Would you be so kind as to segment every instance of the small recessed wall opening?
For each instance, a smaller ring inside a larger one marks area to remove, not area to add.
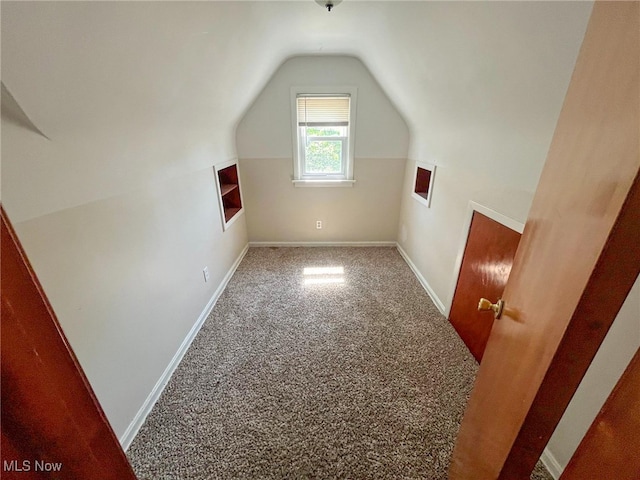
[[[432,193],[435,169],[435,165],[433,165],[422,163],[417,163],[415,172],[412,196],[422,203],[429,207]]]
[[[226,164],[215,167],[220,205],[223,219],[223,228],[226,229],[242,210],[242,199],[240,189],[238,172],[236,163]]]
[[[417,166],[416,180],[415,185],[414,192],[426,200],[428,198],[430,183],[431,175],[431,171]]]

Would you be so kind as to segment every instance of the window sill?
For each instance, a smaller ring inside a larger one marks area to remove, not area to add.
[[[352,187],[356,180],[335,179],[337,180],[317,179],[302,179],[300,180],[291,180],[295,187]]]

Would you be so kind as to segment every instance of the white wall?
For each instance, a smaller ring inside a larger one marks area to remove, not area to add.
[[[407,152],[409,133],[405,122],[361,61],[353,57],[337,56],[309,56],[289,58],[276,72],[240,122],[237,129],[237,143],[250,241],[277,242],[395,241],[400,207],[400,194]],[[357,86],[357,111],[355,129],[355,154],[354,169],[356,184],[350,188],[297,188],[292,185],[293,163],[293,150],[290,90],[291,86]],[[318,231],[315,227],[316,220],[323,220],[323,229]]]
[[[211,169],[206,169],[164,184],[141,189],[136,192],[67,209],[17,224],[16,229],[57,316],[117,435],[122,436],[185,338],[246,243],[245,222],[237,222],[223,235]],[[212,279],[205,284],[202,271],[207,265]]]
[[[453,293],[452,281],[468,202],[475,201],[524,223],[547,153],[591,10],[591,3],[558,4],[544,3],[479,3],[458,5],[450,9],[446,3],[434,8],[444,16],[435,32],[423,34],[433,39],[415,57],[415,75],[407,80],[414,88],[399,91],[396,102],[411,120],[410,162],[405,174],[398,242],[411,258],[444,305],[450,304]],[[431,208],[423,208],[410,196],[415,160],[437,164]],[[383,86],[400,71],[384,70],[379,78]],[[410,103],[409,94],[420,89],[425,96],[421,102]],[[421,21],[419,17],[407,25],[405,32],[413,31],[412,25]],[[449,21],[456,13],[460,16],[454,28]]]
[[[215,191],[213,165],[235,157],[234,121],[250,101],[242,90],[218,98],[212,93],[232,81],[217,70],[217,62],[229,61],[230,52],[206,50],[207,39],[191,35],[191,28],[186,28],[180,13],[190,10],[196,23],[201,6],[169,4],[66,3],[28,4],[18,2],[2,4],[2,80],[21,108],[49,140],[2,111],[2,201],[65,332],[117,435],[121,438],[248,241],[244,215],[224,234]],[[219,18],[218,35],[233,35],[232,27]],[[207,265],[212,279],[205,284],[201,270]]]
[[[469,202],[474,201],[512,219],[524,224],[533,198],[533,192],[513,189],[508,185],[497,184],[486,174],[448,165],[437,165],[435,174],[430,209],[426,207],[411,196],[413,177],[417,162],[411,160],[407,163],[402,194],[402,204],[398,235],[398,243],[411,259],[426,280],[439,302],[446,308],[450,305],[455,288],[456,268],[456,261],[461,243],[466,237],[465,227]]]
[[[164,182],[143,185],[131,192],[42,215],[22,222],[15,222],[14,200],[5,190],[3,201],[20,239],[67,336],[117,435],[122,436],[237,257],[247,243],[246,225],[242,219],[223,234],[221,217],[216,198],[213,169],[206,168]],[[34,149],[32,145],[41,143],[41,137],[3,120],[2,133],[3,182],[17,182],[16,178],[7,173],[26,156],[51,153],[46,149]],[[209,267],[211,280],[204,284],[202,270],[205,265]],[[37,197],[38,191],[23,183],[22,189]],[[40,162],[52,161],[52,157],[40,157]]]
[[[235,31],[220,18],[196,23],[195,19],[206,16],[200,5],[171,3],[57,2],[34,4],[26,2],[7,2],[2,4],[2,81],[31,120],[52,142],[34,142],[32,154],[22,156],[19,167],[12,168],[11,162],[4,162],[4,174],[12,178],[5,182],[5,202],[12,210],[16,222],[138,189],[142,184],[162,182],[234,157],[233,122],[249,102],[244,91],[228,92],[223,96],[215,95],[218,91],[227,90],[232,81],[218,70],[219,65],[230,62],[233,55],[243,56],[242,48],[233,53],[220,48],[213,50],[207,47],[212,40],[206,35],[194,35],[194,30],[212,28],[222,37],[231,38]],[[39,194],[32,195],[21,188],[27,184]],[[248,91],[258,81],[246,79]],[[184,17],[189,13],[195,21],[186,24]]]

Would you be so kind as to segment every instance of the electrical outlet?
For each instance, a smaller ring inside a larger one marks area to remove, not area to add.
[[[322,229],[322,222],[321,220],[317,220],[316,223],[316,228],[318,229]]]
[[[203,274],[205,283],[208,282],[209,278],[210,278],[209,274],[208,267],[205,266],[203,270]]]

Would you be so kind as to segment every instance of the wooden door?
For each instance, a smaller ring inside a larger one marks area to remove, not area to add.
[[[583,439],[561,476],[561,480],[597,480],[610,478],[617,480],[640,480],[640,348],[636,353]]]
[[[132,469],[61,329],[2,209],[1,216],[1,356],[1,424],[2,438],[0,458],[3,479],[8,479],[121,480],[132,480],[136,478]]]
[[[495,322],[460,429],[450,467],[450,479],[527,479],[640,271],[640,148],[639,144],[640,120],[640,2],[596,2],[588,26],[548,155],[503,297],[507,306],[501,319]]]
[[[487,312],[478,312],[477,308],[479,297],[485,297],[492,301],[501,298],[509,276],[520,238],[520,233],[476,211],[473,214],[449,317],[450,321],[477,361],[480,362],[493,325],[494,316]]]

